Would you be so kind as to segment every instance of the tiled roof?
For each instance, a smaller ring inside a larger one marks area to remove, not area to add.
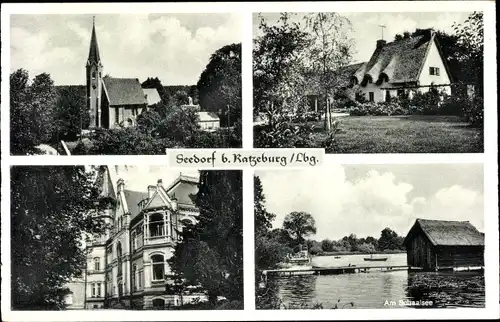
[[[197,112],[198,115],[201,122],[212,121],[218,121],[220,120],[216,113],[210,112]]]
[[[406,244],[411,238],[415,234],[416,230],[421,229],[433,245],[448,246],[484,246],[484,234],[480,233],[469,221],[449,221],[437,220],[417,219],[409,234],[405,239],[404,243]]]
[[[104,77],[103,81],[105,88],[106,93],[108,97],[110,105],[128,105],[143,104],[147,104],[143,89],[142,89],[138,79],[136,78],[120,78]]]

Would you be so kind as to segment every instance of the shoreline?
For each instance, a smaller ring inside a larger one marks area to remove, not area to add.
[[[312,255],[315,257],[329,256],[356,255],[379,255],[398,254],[404,254],[407,252],[405,251],[400,250],[396,251],[391,251],[370,253],[356,252],[348,252],[350,251],[342,252],[324,252],[320,254]]]

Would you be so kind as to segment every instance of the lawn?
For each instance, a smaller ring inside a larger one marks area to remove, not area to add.
[[[339,132],[337,136],[337,150],[332,153],[482,153],[484,149],[482,129],[472,128],[458,116],[430,116],[412,115],[410,116],[349,116],[340,118]],[[313,123],[319,129],[313,134],[318,144],[327,136],[323,129],[323,121]]]

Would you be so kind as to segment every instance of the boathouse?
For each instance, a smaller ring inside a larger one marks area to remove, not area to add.
[[[484,234],[480,232],[468,221],[449,221],[417,219],[404,240],[404,244],[407,251],[407,266],[420,267],[425,270],[429,271],[471,269],[480,268],[484,267]]]

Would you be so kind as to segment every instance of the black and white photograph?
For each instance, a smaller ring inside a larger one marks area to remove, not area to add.
[[[363,309],[485,307],[484,251],[485,247],[485,215],[482,164],[397,164],[371,165],[367,164],[341,165],[330,162],[327,169],[292,171],[255,171],[255,223],[256,309]]]
[[[234,310],[243,309],[242,171],[211,171],[177,172],[162,166],[100,166],[15,166],[11,168],[11,310],[76,310],[115,309],[138,310]]]
[[[483,126],[483,53],[484,49],[483,12],[324,12],[304,13],[283,12],[279,13],[253,13],[254,148],[325,148],[326,153],[479,153],[484,151]]]
[[[241,19],[238,13],[218,14],[98,14],[94,15],[52,14],[10,15],[10,111],[11,155],[49,154],[54,155],[152,155],[165,154],[167,148],[242,148],[241,118]]]

